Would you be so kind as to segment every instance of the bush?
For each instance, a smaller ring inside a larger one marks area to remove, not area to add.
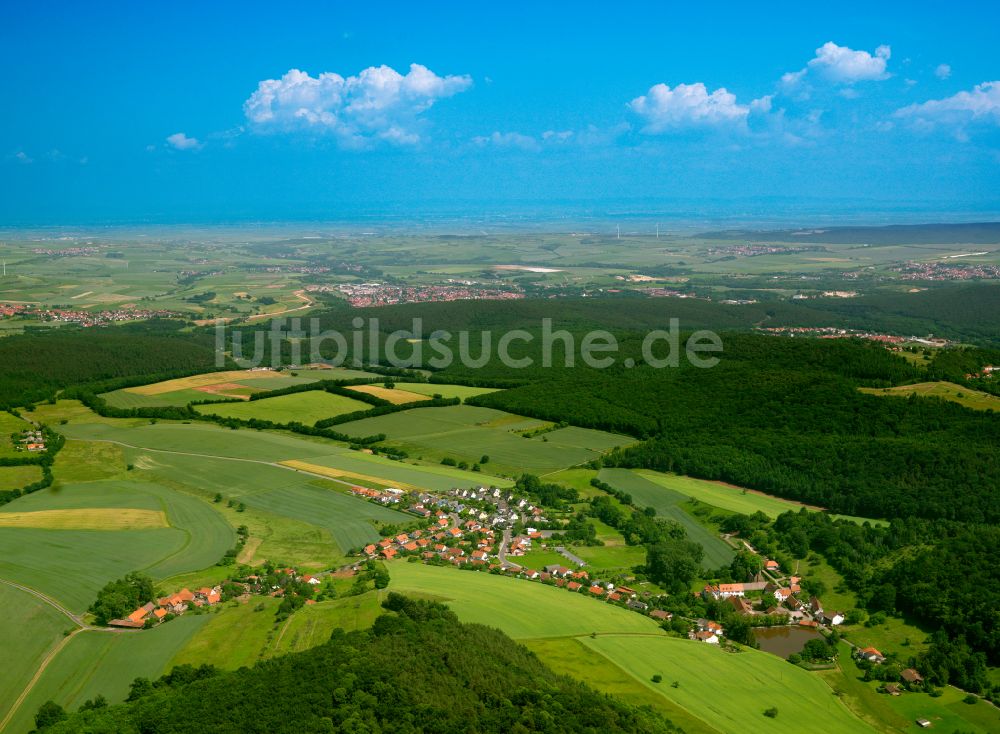
[[[654,674],[651,679],[653,683],[660,683],[662,680],[662,675],[658,674]]]
[[[772,719],[777,717],[778,713],[778,709],[776,707],[772,707],[767,709],[763,712],[763,715]]]

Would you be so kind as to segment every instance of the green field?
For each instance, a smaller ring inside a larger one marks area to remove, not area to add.
[[[207,620],[208,616],[189,614],[147,631],[119,633],[85,631],[77,633],[51,662],[12,719],[7,731],[13,734],[23,734],[33,729],[33,717],[39,706],[47,700],[52,700],[70,710],[101,693],[112,703],[123,701],[128,692],[130,683],[137,677],[155,678],[166,672],[168,663]]]
[[[525,640],[520,642],[533,651],[548,666],[556,672],[578,679],[600,691],[637,706],[649,706],[662,714],[687,734],[720,734],[717,730],[679,706],[666,697],[639,682],[630,674],[584,644],[580,638],[564,638]]]
[[[170,661],[170,667],[183,664],[199,665],[205,663],[228,669],[236,669],[243,666],[251,666],[263,657],[275,633],[275,612],[280,602],[272,598],[253,598],[247,603],[229,602],[205,616],[205,621]]]
[[[971,389],[949,382],[927,382],[888,388],[858,388],[863,392],[875,395],[884,396],[907,397],[913,394],[924,397],[934,397],[957,403],[965,407],[977,410],[989,410],[1000,411],[1000,397],[984,392]]]
[[[183,407],[194,401],[202,401],[219,397],[202,391],[191,389],[185,389],[154,395],[145,395],[133,392],[125,388],[100,395],[110,406],[122,409],[171,406],[172,407]]]
[[[349,449],[345,445],[322,439],[311,439],[284,433],[243,429],[236,431],[205,423],[143,423],[136,425],[130,421],[87,422],[81,415],[77,420],[59,428],[67,437],[83,441],[105,441],[162,452],[239,459],[256,462],[276,462],[296,460],[368,476],[384,478],[388,483],[401,482],[433,489],[448,489],[454,486],[492,485],[502,487],[512,486],[513,482],[488,473],[493,468],[488,465],[483,473],[467,471],[438,464],[417,464],[412,461],[402,462]],[[221,478],[212,484],[224,483]]]
[[[637,469],[636,474],[660,486],[725,510],[749,515],[755,512],[762,512],[772,519],[786,511],[797,511],[804,506],[798,503],[726,484],[679,475],[669,474],[649,470]]]
[[[535,582],[484,573],[423,565],[418,563],[394,562],[388,565],[391,580],[389,590],[418,595],[431,595],[448,604],[463,622],[478,623],[499,628],[515,639],[556,637],[615,632],[659,634],[657,624],[647,617],[564,589]]]
[[[439,395],[445,398],[456,398],[464,399],[497,391],[493,388],[486,388],[472,387],[461,385],[430,383],[396,382],[396,388],[428,396]]]
[[[490,457],[489,469],[512,475],[528,472],[544,474],[587,462],[615,446],[633,443],[632,438],[589,429],[567,428],[554,431],[532,438],[526,438],[515,432],[541,426],[546,424],[488,408],[461,405],[435,408],[420,408],[343,424],[338,428],[347,434],[360,436],[383,433],[388,436],[387,444],[404,449],[411,455],[433,460],[449,457],[475,464],[484,454]]]
[[[20,465],[18,466],[0,466],[0,491],[14,489],[19,489],[42,479],[42,470],[40,466],[36,465]]]
[[[141,570],[157,579],[185,571],[194,571],[213,564],[234,544],[235,535],[227,522],[208,504],[198,499],[149,482],[107,480],[87,483],[62,485],[34,493],[0,508],[0,513],[103,508],[153,509],[165,512],[171,527],[134,530],[71,530],[24,528],[0,528],[0,576],[37,589],[59,600],[75,612],[85,611],[103,584],[134,570]]]
[[[726,734],[746,734],[750,732],[772,732],[778,727],[805,725],[828,734],[871,732],[871,728],[851,713],[820,678],[775,656],[753,650],[731,653],[717,647],[693,641],[663,636],[632,636],[613,634],[581,638],[583,643],[632,675],[637,681],[703,720],[711,727]],[[764,710],[772,707],[778,708],[778,717],[773,721],[763,715]],[[664,678],[660,684],[652,683],[651,678],[658,674]]]
[[[328,369],[308,369],[278,373],[265,373],[246,371],[240,372],[210,373],[138,387],[120,389],[101,395],[111,406],[124,409],[163,406],[184,406],[194,401],[203,401],[227,396],[248,395],[258,392],[276,390],[323,380],[375,379],[381,377],[374,373],[343,368]],[[232,386],[216,394],[195,388],[222,384]],[[160,386],[176,389],[160,390]]]
[[[277,655],[307,650],[325,642],[336,627],[348,630],[368,628],[383,611],[380,605],[384,592],[373,592],[325,601],[302,607],[283,622],[275,624],[275,614],[279,600],[255,598],[244,604],[230,603],[216,610],[171,662],[171,665],[209,663],[225,669],[235,669]]]
[[[3,622],[0,626],[0,650],[3,650],[4,670],[0,678],[0,722],[6,716],[11,706],[31,679],[44,659],[62,638],[63,632],[76,626],[61,613],[24,591],[0,583],[0,618]]]
[[[244,420],[258,419],[281,423],[297,422],[310,425],[319,420],[353,412],[367,410],[373,407],[367,403],[324,391],[316,390],[251,401],[194,406],[196,411],[207,415],[211,414]]]
[[[81,420],[59,428],[67,437],[74,439],[118,442],[125,445],[165,451],[273,462],[289,459],[303,459],[327,454],[339,447],[331,442],[312,441],[289,434],[248,430],[232,430],[207,423],[143,423],[134,427],[121,420],[104,423]]]
[[[899,697],[877,693],[878,682],[864,682],[862,672],[850,656],[850,648],[841,642],[838,664],[835,668],[818,672],[830,687],[841,692],[844,703],[860,717],[882,731],[907,734],[923,731],[915,722],[919,717],[931,720],[933,730],[953,734],[960,732],[971,734],[991,734],[1000,730],[1000,711],[983,700],[971,705],[963,702],[964,693],[952,687],[941,688],[941,696],[935,698],[920,692],[903,692]]]
[[[678,522],[684,527],[690,539],[702,545],[705,550],[702,566],[707,569],[713,569],[730,563],[734,555],[733,550],[719,537],[696,521],[682,509],[681,504],[687,500],[687,496],[678,491],[660,485],[631,470],[625,469],[602,469],[599,474],[600,479],[614,487],[629,493],[637,505],[653,507],[659,516]]]
[[[14,439],[16,434],[31,427],[28,422],[5,411],[0,411],[0,457],[4,457],[27,456],[25,452],[17,451]]]
[[[299,521],[328,531],[343,553],[379,538],[373,522],[395,523],[412,521],[413,517],[344,493],[338,486],[306,474],[267,464],[212,457],[137,451],[135,462],[143,473],[169,484],[179,485],[200,493],[206,500],[218,493],[228,500],[245,503],[247,507]]]

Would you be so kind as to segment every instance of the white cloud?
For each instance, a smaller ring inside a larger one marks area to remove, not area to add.
[[[934,72],[936,77],[943,80],[949,78],[952,72],[950,65],[943,63],[937,66]]]
[[[832,83],[848,85],[861,81],[882,80],[888,78],[887,63],[891,55],[891,48],[887,45],[879,45],[872,54],[863,50],[855,50],[829,41],[817,49],[814,56],[801,71],[785,73],[781,79],[781,85],[787,89],[794,88],[804,81],[808,74]]]
[[[23,151],[17,151],[13,157],[19,162],[25,164],[31,164],[35,160]]]
[[[478,136],[472,139],[474,144],[481,146],[493,146],[501,148],[511,148],[525,150],[537,150],[540,146],[538,141],[534,137],[515,132],[503,132],[495,131],[491,135],[485,136]]]
[[[177,150],[189,150],[201,148],[202,144],[194,137],[188,137],[184,132],[178,132],[166,137],[167,144]]]
[[[942,99],[931,100],[901,108],[893,114],[897,117],[911,120],[920,129],[929,129],[939,125],[954,128],[956,134],[961,140],[966,138],[965,126],[975,123],[1000,125],[1000,81],[993,81],[980,84],[969,91],[963,91]]]
[[[574,136],[574,132],[570,130],[557,131],[553,130],[548,130],[542,133],[542,139],[547,141],[562,142],[568,141],[570,139]]]
[[[691,84],[679,84],[673,89],[662,83],[654,85],[647,93],[632,100],[627,106],[645,122],[642,132],[656,134],[679,129],[698,127],[720,128],[725,127],[743,127],[750,112],[750,106],[738,104],[735,95],[721,87],[710,93],[702,82]]]
[[[455,95],[471,87],[472,79],[468,76],[439,76],[422,65],[413,63],[405,76],[386,65],[366,68],[357,75],[345,77],[333,72],[324,72],[315,77],[294,68],[279,79],[263,80],[244,104],[244,112],[253,129],[260,132],[287,131],[311,131],[334,134],[349,145],[363,145],[375,138],[402,145],[417,143],[420,139],[418,117],[438,100]]]

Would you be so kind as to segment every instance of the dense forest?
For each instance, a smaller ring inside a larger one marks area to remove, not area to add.
[[[610,732],[663,733],[679,731],[652,711],[629,706],[549,670],[533,654],[497,630],[459,623],[455,615],[436,602],[414,601],[391,592],[384,605],[391,613],[378,618],[371,630],[347,633],[337,629],[327,644],[230,672],[182,666],[156,681],[136,679],[127,703],[110,707],[102,700],[89,702],[69,716],[52,703],[43,706],[35,720],[39,730],[56,734],[85,731],[94,734],[200,734],[206,731],[225,733],[377,732],[442,734],[530,732],[605,734]]]
[[[974,692],[989,692],[993,688],[986,669],[987,664],[1000,666],[1000,567],[997,563],[997,550],[1000,546],[1000,529],[993,525],[964,524],[946,520],[898,519],[883,527],[832,519],[828,514],[803,511],[780,515],[771,526],[764,517],[733,519],[727,530],[734,530],[765,548],[777,546],[799,559],[812,552],[822,554],[843,576],[848,585],[857,592],[859,604],[871,614],[904,614],[934,633],[930,650],[916,657],[913,663],[936,685],[951,683]]]
[[[876,517],[917,516],[1000,522],[1000,418],[990,411],[976,412],[946,401],[919,398],[887,399],[858,392],[857,386],[899,384],[924,378],[916,367],[880,346],[846,341],[800,340],[730,334],[724,336],[725,352],[719,365],[709,370],[684,366],[674,369],[550,370],[536,370],[534,382],[511,389],[476,397],[468,402],[535,417],[629,434],[646,440],[605,457],[607,465],[650,468],[729,482],[848,514]]]
[[[214,343],[211,334],[179,333],[180,323],[152,323],[107,329],[80,329],[69,327],[0,338],[0,408],[26,406],[52,397],[57,390],[79,383],[125,377],[204,372],[216,369]]]

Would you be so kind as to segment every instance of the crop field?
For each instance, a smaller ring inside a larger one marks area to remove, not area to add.
[[[27,528],[111,530],[156,528],[169,526],[164,512],[155,510],[108,508],[96,509],[46,510],[28,512],[0,512],[0,528],[23,527]]]
[[[0,678],[0,722],[6,716],[11,706],[28,683],[48,653],[62,638],[62,633],[73,625],[64,615],[26,592],[0,583],[0,650],[3,650],[4,670]],[[32,634],[24,634],[27,629]]]
[[[429,400],[431,396],[410,391],[398,387],[394,388],[387,388],[381,385],[359,385],[346,388],[353,391],[370,395],[387,401],[395,405],[397,405]]]
[[[499,628],[515,639],[585,635],[593,632],[648,633],[659,636],[657,624],[647,617],[558,587],[481,572],[461,571],[453,568],[429,566],[417,563],[394,562],[387,564],[390,575],[390,591],[420,595],[432,595],[448,605],[463,622],[476,623]]]
[[[384,457],[357,452],[345,452],[314,458],[307,461],[287,461],[281,463],[286,466],[349,482],[356,481],[362,484],[370,482],[380,486],[395,486],[405,489],[426,489],[443,491],[458,486],[476,486],[480,485],[504,487],[513,486],[512,481],[484,473],[472,472],[446,466],[420,465],[391,460]]]
[[[232,383],[247,377],[264,378],[279,377],[281,373],[269,371],[252,372],[239,370],[232,370],[206,373],[139,386],[126,388],[127,392],[148,396],[165,394],[175,392],[179,390],[188,390],[208,387],[223,383]]]
[[[24,734],[33,729],[33,717],[39,706],[47,700],[52,700],[66,708],[73,709],[99,694],[103,695],[112,703],[122,702],[128,694],[129,686],[136,677],[156,678],[166,672],[169,661],[208,620],[207,616],[189,614],[150,630],[140,632],[112,633],[85,631],[77,633],[51,662],[13,717],[8,729],[12,734]]]
[[[488,388],[470,387],[461,385],[428,383],[396,382],[396,388],[428,396],[440,395],[445,398],[452,398],[457,397],[463,400],[469,397],[498,391],[494,388]]]
[[[716,730],[730,734],[773,731],[773,723],[763,715],[764,710],[773,707],[778,708],[778,721],[822,723],[823,734],[849,734],[873,731],[852,713],[820,678],[773,655],[753,650],[730,654],[717,647],[693,641],[665,636],[634,636],[610,634],[581,638],[582,643],[629,673],[644,685],[700,718]],[[652,676],[659,674],[663,679],[660,684],[652,683]]]
[[[0,577],[35,588],[57,599],[73,611],[82,612],[92,603],[97,591],[109,581],[135,570],[150,567],[165,557],[181,551],[187,539],[182,531],[172,528],[106,531],[80,530],[47,530],[31,528],[5,528],[0,531]]]
[[[213,564],[235,543],[235,534],[225,519],[206,502],[149,482],[110,480],[50,488],[22,498],[0,509],[0,576],[37,589],[58,599],[75,611],[83,611],[92,602],[97,590],[107,582],[134,570],[142,570],[157,579],[185,571],[194,571]],[[98,513],[116,512],[123,517],[165,517],[170,526],[125,526],[110,521],[99,529],[79,529],[84,521]],[[62,523],[62,527],[14,524],[4,518],[17,517],[41,515]]]
[[[908,397],[913,394],[923,397],[934,397],[957,403],[965,407],[977,410],[989,410],[1000,411],[1000,397],[985,392],[969,389],[953,383],[943,382],[927,382],[888,388],[858,388],[861,392],[882,396]]]
[[[138,455],[136,466],[140,466],[154,478],[190,487],[207,498],[217,493],[254,509],[300,521],[329,532],[342,552],[379,538],[373,522],[395,523],[411,521],[414,517],[349,495],[314,477],[270,464],[203,456],[151,453]],[[209,506],[200,500],[190,498],[195,502]],[[220,552],[212,562],[222,556]]]
[[[590,461],[614,446],[632,443],[633,439],[590,429],[572,428],[562,429],[527,439],[514,431],[545,424],[491,409],[465,405],[444,407],[423,408],[341,424],[340,429],[346,433],[359,436],[383,433],[388,436],[388,444],[402,448],[412,455],[435,461],[447,457],[474,463],[484,455],[490,456],[489,469],[515,475],[526,471],[543,474]]]
[[[18,489],[41,480],[43,475],[41,467],[36,465],[22,465],[14,466],[0,467],[0,491],[14,489]]]
[[[331,442],[312,441],[287,434],[249,430],[232,430],[205,423],[143,423],[132,427],[125,421],[104,423],[73,423],[59,428],[68,438],[89,441],[111,441],[126,445],[161,451],[236,458],[258,461],[274,461],[321,456],[339,448]]]
[[[122,409],[153,407],[183,407],[194,401],[200,401],[224,396],[216,395],[193,389],[183,389],[175,391],[150,395],[134,392],[128,389],[120,389],[100,395],[110,406]]]
[[[256,392],[268,391],[325,380],[378,379],[379,375],[365,371],[342,368],[332,368],[276,372],[272,371],[243,371],[237,370],[207,373],[145,385],[120,389],[102,395],[110,406],[121,408],[168,406],[184,406],[191,402],[224,397],[236,397],[245,398]]]
[[[732,549],[720,538],[697,522],[680,507],[681,503],[687,500],[687,496],[677,491],[657,484],[633,471],[626,469],[602,469],[599,474],[599,478],[614,487],[629,493],[637,505],[653,507],[659,516],[678,522],[684,527],[690,540],[700,543],[705,550],[705,555],[701,565],[705,568],[715,568],[730,563],[734,555]]]
[[[239,403],[226,403],[195,406],[195,410],[203,414],[211,414],[244,420],[257,419],[281,423],[298,422],[309,425],[319,420],[357,411],[369,410],[372,406],[361,401],[322,391],[309,391]]]

